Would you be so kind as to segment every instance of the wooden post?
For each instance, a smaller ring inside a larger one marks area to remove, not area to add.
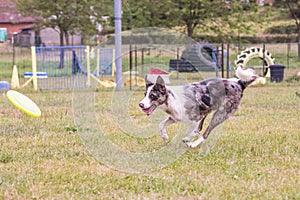
[[[90,70],[90,46],[86,46],[86,66],[87,64],[86,68],[87,67],[86,71],[87,69],[87,86],[90,87],[91,85],[90,73],[91,75]]]
[[[137,59],[137,47],[135,44],[135,51],[134,49],[135,53],[135,86],[137,86],[137,64],[138,66]]]
[[[227,45],[227,57],[226,62],[227,74],[227,78],[230,78],[229,75],[230,68],[229,70],[230,67],[230,62],[229,61],[230,57],[229,59],[230,55],[229,57],[230,50],[229,49],[230,47],[228,42]]]
[[[179,47],[177,47],[177,51],[176,55],[177,53],[176,58],[176,63],[177,75],[177,79],[179,79]]]
[[[221,62],[221,66],[222,70],[221,68],[222,72],[222,78],[224,78],[224,45],[222,42],[221,51],[221,60],[222,58]]]
[[[37,90],[38,89],[37,76],[37,67],[36,62],[37,64],[36,57],[36,47],[34,46],[31,47],[32,61],[32,76],[33,86],[34,90]]]
[[[291,47],[291,43],[288,43],[287,46],[287,68],[289,68],[289,63],[290,55]]]
[[[130,90],[132,90],[132,47],[130,44],[129,49],[129,75],[130,77],[129,76],[130,80]]]
[[[142,69],[142,75],[144,75],[144,48],[142,48],[142,49],[141,55],[142,53],[141,57]]]
[[[99,68],[100,64],[100,47],[98,46],[96,50],[96,76],[99,76],[100,74]],[[112,72],[113,74],[113,71]]]
[[[216,46],[216,77],[219,77],[219,73],[218,72],[220,63],[219,62],[219,48],[220,47]]]
[[[265,42],[263,45],[263,65],[262,74],[265,74]]]

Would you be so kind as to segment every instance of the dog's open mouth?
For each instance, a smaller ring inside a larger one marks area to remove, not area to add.
[[[148,108],[144,108],[142,109],[144,113],[145,112],[147,115],[151,115],[156,108],[158,106],[155,105],[153,105]]]

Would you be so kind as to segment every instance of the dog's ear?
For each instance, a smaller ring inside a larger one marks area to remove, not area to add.
[[[166,92],[165,82],[163,78],[160,76],[158,76],[156,82],[155,86],[154,84],[154,89],[158,91],[163,94],[167,93]]]
[[[156,82],[156,84],[158,84],[162,86],[165,86],[165,82],[163,78],[160,76],[158,76]]]
[[[153,83],[152,82],[148,80],[147,76],[146,74],[144,79],[145,79],[146,86],[153,85]]]

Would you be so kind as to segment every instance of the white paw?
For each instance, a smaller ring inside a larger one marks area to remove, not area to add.
[[[196,148],[200,143],[204,141],[204,139],[202,136],[200,137],[196,140],[192,142],[186,142],[187,146],[190,148]]]
[[[195,148],[200,144],[195,144],[195,142],[188,142],[186,143],[187,147],[191,148]]]
[[[167,142],[169,138],[167,134],[163,134],[162,136],[161,134],[162,139],[166,142]]]
[[[192,134],[183,138],[182,137],[182,141],[185,143],[188,143],[192,141],[195,137],[200,137],[200,135],[196,132],[193,133],[195,134]]]
[[[188,146],[186,147],[192,148],[192,143],[194,142],[186,142],[184,143]]]
[[[188,137],[184,137],[183,139],[182,137],[182,142],[187,143],[189,143],[191,140],[192,139]]]

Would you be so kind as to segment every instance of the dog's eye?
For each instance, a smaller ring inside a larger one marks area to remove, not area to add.
[[[157,98],[154,94],[150,94],[149,98],[150,97],[152,99],[157,99]]]

